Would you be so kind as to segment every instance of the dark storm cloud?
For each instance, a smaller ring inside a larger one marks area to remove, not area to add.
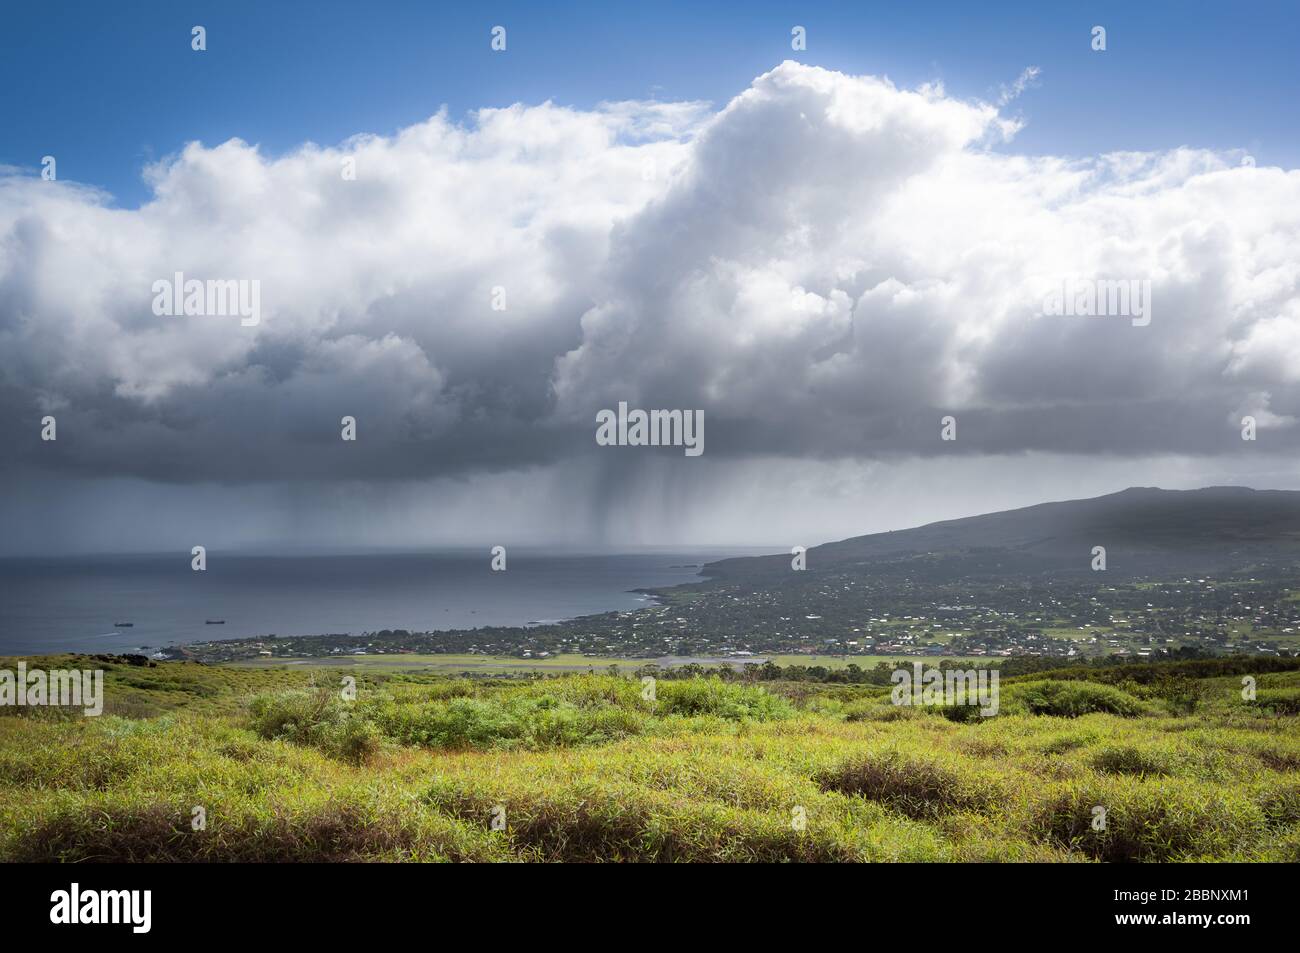
[[[879,80],[784,64],[711,116],[695,105],[619,104],[584,113],[548,105],[485,111],[467,128],[437,117],[397,134],[268,158],[241,142],[192,147],[150,172],[157,198],[137,211],[117,210],[79,187],[11,176],[0,180],[0,435],[9,472],[133,478],[182,484],[419,480],[576,463],[593,475],[587,489],[613,499],[637,465],[594,446],[595,412],[618,405],[705,410],[708,458],[872,459],[1040,452],[1114,455],[1241,454],[1240,417],[1254,415],[1269,453],[1300,446],[1300,173],[1234,165],[1229,157],[1194,150],[1076,160],[999,155],[984,148],[1016,132],[993,106],[948,99],[938,87],[905,92]],[[242,328],[238,316],[155,316],[152,282],[175,275],[261,282],[261,323]],[[1044,298],[1075,278],[1149,281],[1151,322],[1143,327],[1125,315],[1043,317]],[[58,442],[38,440],[42,415],[58,418]],[[958,441],[939,440],[941,416],[957,417]],[[358,442],[340,441],[340,417],[357,418]]]

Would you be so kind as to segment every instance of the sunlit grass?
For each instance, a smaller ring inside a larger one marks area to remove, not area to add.
[[[168,663],[152,668],[111,667],[105,716],[87,719],[40,712],[0,719],[0,857],[11,860],[822,861],[1047,861],[1300,860],[1300,719],[1283,702],[1300,688],[1297,672],[1259,675],[1257,700],[1244,699],[1238,677],[1200,679],[1191,703],[1185,682],[1116,685],[1008,679],[999,717],[959,723],[934,710],[891,706],[887,689],[869,686],[747,685],[713,680],[657,681],[652,698],[638,681],[587,675],[501,684],[425,676],[358,677],[356,702],[343,701],[335,674],[218,668]],[[205,829],[194,830],[195,807],[204,809]]]

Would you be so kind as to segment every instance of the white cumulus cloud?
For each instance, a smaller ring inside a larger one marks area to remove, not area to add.
[[[271,156],[243,141],[188,146],[146,172],[154,197],[138,209],[120,209],[96,190],[7,171],[0,182],[0,435],[13,450],[6,465],[184,482],[426,478],[582,461],[608,468],[593,442],[595,411],[617,404],[705,410],[710,458],[873,459],[946,453],[1220,454],[1235,452],[1233,414],[1253,408],[1274,449],[1295,450],[1300,396],[1300,171],[1239,165],[1237,156],[1194,148],[1076,158],[1015,154],[1017,124],[994,105],[951,98],[938,86],[901,90],[885,80],[783,63],[717,110],[698,103],[619,102],[584,111],[547,103],[481,111],[459,124],[442,113],[404,131]],[[260,280],[263,318],[255,328],[223,316],[157,317],[150,308],[153,282],[180,272],[191,278]],[[1124,317],[1041,316],[1044,295],[1071,279],[1150,281],[1152,322],[1140,328]],[[60,453],[32,444],[32,420],[47,411],[60,415]],[[357,417],[362,453],[339,454],[338,421]],[[940,415],[960,419],[957,445],[938,441]]]

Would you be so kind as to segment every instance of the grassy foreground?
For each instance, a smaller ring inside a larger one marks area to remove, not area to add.
[[[430,673],[356,671],[356,700],[340,698],[340,672],[94,662],[106,670],[106,714],[92,719],[50,709],[5,709],[0,721],[0,859],[11,861],[199,860],[628,861],[1300,861],[1300,671],[1258,672],[1256,699],[1242,699],[1242,678],[1175,663],[1140,681],[1119,669],[1004,679],[998,716],[966,721],[961,711],[893,706],[887,687],[660,679],[650,701],[639,682],[599,674],[507,681],[456,679]],[[29,666],[88,668],[87,658],[28,659]]]
[[[617,666],[623,674],[631,674],[652,660],[647,658],[603,657],[561,653],[545,658],[521,658],[464,653],[422,654],[415,653],[291,658],[268,658],[246,659],[224,664],[236,667],[268,669],[285,667],[388,671],[425,671],[453,674],[515,675],[606,672],[612,666]],[[918,656],[884,655],[775,654],[760,656],[780,666],[819,666],[832,670],[842,670],[853,664],[863,668],[872,668],[882,662],[906,666],[925,657]],[[980,660],[975,657],[948,656],[951,662],[973,663]],[[731,663],[736,666],[743,664],[740,658]]]

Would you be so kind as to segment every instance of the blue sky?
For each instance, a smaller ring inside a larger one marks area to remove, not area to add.
[[[484,545],[485,535],[541,545],[713,545],[825,539],[1144,485],[1300,488],[1300,285],[1300,129],[1295,120],[1299,6],[1273,3],[791,4],[484,4],[99,0],[92,4],[10,4],[0,18],[0,165],[26,177],[0,176],[0,444],[16,451],[0,455],[0,552],[189,547],[191,537],[228,545]],[[627,399],[633,407],[703,409],[709,419],[705,464],[681,454],[608,453],[593,440],[593,414]],[[177,274],[264,288],[259,322],[153,313],[154,285]],[[757,82],[757,90],[694,140],[617,141],[659,110],[591,111],[602,100],[727,101]],[[1139,281],[1149,328],[1113,314],[1042,321],[1045,295],[1073,277]],[[984,108],[1031,65],[1041,77],[1003,110],[1025,127],[1004,149],[1052,158],[1033,163],[981,151],[995,128]],[[142,170],[200,140],[166,170],[167,191],[147,212],[105,215],[96,196],[61,184],[98,185],[126,210],[149,200]],[[1110,152],[1183,147],[1207,150],[1161,162],[1065,163]],[[425,121],[445,105],[452,117],[518,102],[528,106],[461,131]],[[339,451],[343,415],[361,421],[366,452]],[[897,93],[863,74],[910,87],[941,80],[948,97]],[[332,147],[362,132],[367,142],[270,162],[310,141]],[[949,413],[961,418],[961,443],[941,442],[936,424]],[[60,186],[34,179],[45,154],[57,157]],[[58,411],[59,442],[37,440],[36,423]],[[808,51],[790,50],[793,25],[807,27]],[[489,49],[495,24],[508,28],[508,51]],[[190,50],[193,25],[207,27],[207,52]],[[1092,52],[1092,26],[1107,28],[1108,50]],[[1241,439],[1245,417],[1259,421],[1259,442]],[[492,302],[508,286],[508,313]]]
[[[704,4],[343,2],[286,3],[135,0],[128,3],[9,4],[0,31],[0,163],[36,171],[42,155],[56,155],[60,178],[106,187],[126,207],[147,199],[142,166],[196,139],[210,145],[238,135],[274,155],[307,140],[331,144],[359,132],[386,133],[425,118],[445,103],[456,118],[477,107],[546,101],[583,107],[605,100],[643,98],[727,100],[785,57],[853,73],[884,74],[903,86],[939,78],[954,95],[992,99],[1029,64],[1041,67],[1039,83],[1009,108],[1028,122],[1011,148],[1026,152],[1077,155],[1189,145],[1250,151],[1259,164],[1300,165],[1300,124],[1296,123],[1300,5],[1293,3],[786,3]],[[508,52],[490,52],[489,30],[498,23],[508,28]],[[792,53],[788,31],[796,23],[808,29],[808,52]],[[188,40],[194,23],[208,28],[208,51],[192,53]],[[1108,50],[1095,54],[1088,45],[1093,24],[1107,27]]]

